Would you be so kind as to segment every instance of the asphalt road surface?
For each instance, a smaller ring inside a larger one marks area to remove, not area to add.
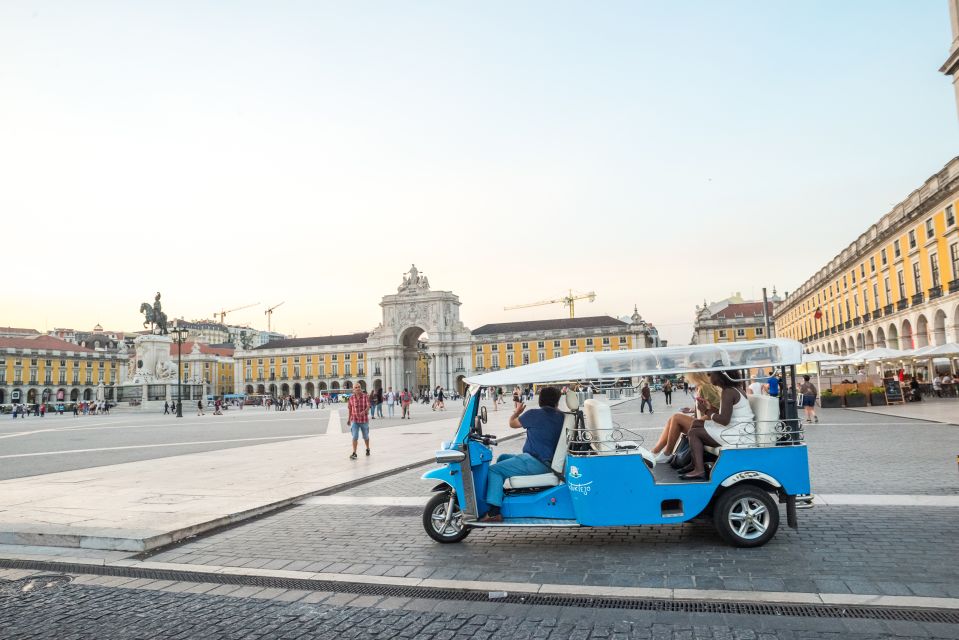
[[[259,408],[230,409],[221,416],[214,416],[210,410],[203,416],[196,416],[195,407],[181,418],[175,416],[126,412],[97,416],[52,415],[14,419],[8,415],[0,417],[0,480],[246,446],[313,436],[325,433],[329,423],[330,409],[302,409],[295,411],[269,411]],[[404,420],[388,418],[374,420],[371,424],[374,434],[377,429],[403,427],[428,421],[458,417],[461,410],[460,402],[447,402],[447,411],[433,412],[428,405],[413,405],[413,420]],[[345,429],[347,409],[342,403],[338,408]]]

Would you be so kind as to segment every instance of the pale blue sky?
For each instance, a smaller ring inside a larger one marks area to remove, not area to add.
[[[747,2],[119,2],[6,2],[0,5],[0,203],[4,224],[5,301],[2,325],[134,328],[138,304],[160,289],[170,312],[196,318],[243,303],[288,301],[273,318],[279,329],[305,335],[371,329],[379,320],[379,296],[392,292],[413,261],[436,287],[459,293],[466,324],[562,316],[561,306],[505,312],[503,306],[559,296],[568,288],[597,291],[597,302],[579,307],[579,315],[630,313],[634,303],[674,344],[688,341],[694,304],[737,292],[758,296],[763,285],[791,291],[957,153],[957,117],[950,79],[937,72],[951,43],[946,0],[763,2]],[[263,324],[262,307],[238,313],[230,319]]]

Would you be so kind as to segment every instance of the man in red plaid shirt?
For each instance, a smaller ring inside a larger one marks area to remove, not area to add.
[[[370,455],[369,425],[370,405],[369,397],[358,383],[354,383],[352,390],[352,394],[348,402],[348,422],[351,426],[352,442],[352,452],[350,459],[357,459],[357,448],[360,430],[362,431],[363,437],[366,447],[366,456]]]

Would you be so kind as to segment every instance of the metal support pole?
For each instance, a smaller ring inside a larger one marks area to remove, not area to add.
[[[763,304],[763,312],[765,331],[765,337],[769,338],[773,337],[771,333],[770,326],[770,320],[768,312],[767,290],[764,286],[762,290]]]
[[[177,375],[178,379],[177,384],[178,390],[177,413],[178,418],[183,418],[182,407],[182,401],[183,403],[182,393],[182,337],[178,335],[178,371]]]

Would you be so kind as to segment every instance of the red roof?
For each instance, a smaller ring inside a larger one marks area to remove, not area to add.
[[[219,356],[232,357],[235,349],[231,347],[215,346],[203,343],[195,343],[199,345],[199,349],[202,354],[215,355]],[[194,341],[185,341],[182,346],[182,355],[187,355],[193,352]],[[172,343],[170,352],[173,357],[178,354],[178,344],[175,342]]]
[[[28,328],[6,327],[0,327],[0,333],[8,333],[22,335],[35,335],[40,333],[36,329]]]
[[[731,319],[737,317],[744,317],[749,318],[751,317],[762,316],[762,311],[763,303],[760,301],[752,302],[731,304],[711,316],[714,318],[722,318]],[[773,317],[773,306],[772,302],[767,302],[767,309],[770,317]]]
[[[10,348],[19,349],[50,350],[67,351],[89,353],[96,353],[94,349],[87,348],[52,336],[44,335],[40,335],[36,337],[0,337],[0,349]]]

